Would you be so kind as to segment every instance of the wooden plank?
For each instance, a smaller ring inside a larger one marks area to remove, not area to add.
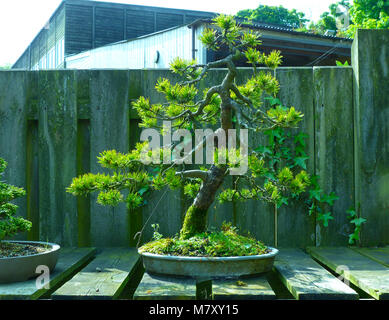
[[[327,194],[334,192],[339,198],[330,209],[335,219],[330,221],[327,228],[318,220],[316,226],[316,246],[344,246],[348,245],[349,222],[346,211],[354,206],[354,160],[352,155],[354,151],[353,140],[353,105],[352,101],[353,87],[352,68],[338,67],[317,67],[313,68],[315,100],[315,150],[314,154],[315,166],[315,174],[319,176],[319,187]]]
[[[278,96],[282,103],[289,107],[293,106],[304,114],[303,120],[299,125],[299,129],[295,130],[289,130],[291,134],[296,135],[300,132],[307,133],[305,153],[311,158],[306,161],[307,169],[308,174],[314,174],[314,150],[315,146],[314,131],[314,111],[313,102],[314,93],[312,84],[313,80],[312,68],[307,67],[303,68],[298,68],[282,67],[276,69],[276,77],[280,84],[280,90]],[[288,205],[278,209],[278,245],[281,247],[306,247],[314,244],[315,238],[315,220],[313,216],[309,217],[307,208],[302,201],[295,201],[291,200]]]
[[[361,254],[383,265],[387,267],[389,267],[389,247],[373,248],[362,248],[352,247],[352,249]]]
[[[52,294],[52,298],[60,300],[69,299],[75,300],[80,299],[117,299],[123,291],[131,279],[132,272],[135,272],[140,260],[135,248],[105,248],[98,254],[94,260],[78,273],[70,280]]]
[[[60,251],[58,262],[54,271],[50,276],[49,289],[44,288],[38,289],[36,285],[36,279],[32,279],[27,281],[8,284],[0,284],[0,299],[7,300],[33,300],[48,296],[52,292],[54,291],[63,284],[70,278],[81,268],[93,258],[96,252],[96,248],[61,248]]]
[[[26,154],[26,185],[27,215],[27,219],[32,223],[32,227],[28,234],[28,240],[37,241],[39,240],[39,227],[40,223],[39,214],[39,161],[38,163],[39,155],[38,130],[38,121],[34,120],[27,120],[27,129]]]
[[[26,184],[26,161],[27,115],[28,102],[27,104],[28,73],[23,71],[0,71],[0,157],[4,159],[8,162],[8,166],[4,174],[4,180],[8,183],[16,186],[25,188]],[[22,197],[14,201],[19,207],[17,215],[26,218],[27,212],[27,204],[26,197]],[[25,234],[18,238],[25,238]]]
[[[64,70],[56,70],[54,71],[40,71],[38,75],[38,85],[39,95],[38,108],[39,162],[39,183],[40,239],[60,244],[64,246],[77,246],[77,198],[65,191],[77,173],[77,99],[75,75],[74,71]]]
[[[358,294],[353,290],[322,267],[300,249],[281,249],[279,255],[277,255],[274,268],[282,282],[296,299],[301,300],[313,300],[317,299],[324,300],[358,300]]]
[[[139,285],[134,294],[134,299],[137,300],[192,300],[196,299],[196,280],[192,279],[182,278],[167,277],[163,276],[151,275],[145,272]]]
[[[356,207],[362,218],[368,219],[361,229],[361,245],[366,247],[389,245],[389,142],[388,120],[389,116],[389,96],[386,91],[389,86],[389,68],[388,64],[389,58],[389,30],[365,30],[359,29],[355,36],[352,47],[352,65],[354,72],[354,119],[355,171]]]
[[[90,172],[90,120],[78,119],[77,130],[77,176]],[[78,228],[78,247],[86,247],[90,246],[90,195],[86,196],[81,196],[77,197],[77,206]]]
[[[118,152],[127,153],[129,149],[129,103],[128,99],[129,85],[129,72],[122,70],[96,70],[89,71],[90,79],[90,100],[91,104],[90,109],[90,146],[91,150],[90,161],[90,169],[92,173],[104,172],[108,174],[113,172],[105,169],[98,164],[97,159],[100,153],[106,150],[117,150]],[[90,220],[91,230],[91,244],[95,246],[102,247],[129,246],[128,215],[126,205],[123,203],[115,207],[102,206],[96,203],[98,193],[91,194]]]
[[[381,300],[389,300],[389,269],[378,263],[348,248],[342,247],[334,247],[330,248],[320,247],[309,247],[307,249],[311,256],[318,260],[329,268],[349,281],[376,299]]]
[[[239,281],[230,279],[226,280],[213,280],[212,287],[212,291],[214,300],[272,300],[277,298],[269,283],[267,280],[265,274],[260,276],[239,279]]]

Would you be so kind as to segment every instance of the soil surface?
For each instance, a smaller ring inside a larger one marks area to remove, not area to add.
[[[9,243],[5,243],[7,242],[1,243],[0,241],[0,258],[6,258],[24,256],[33,255],[49,251],[52,247],[47,247],[43,245],[38,244],[34,245],[29,244]]]

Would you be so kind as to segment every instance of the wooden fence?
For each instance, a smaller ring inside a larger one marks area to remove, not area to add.
[[[141,95],[149,96],[154,103],[159,97],[154,90],[154,84],[159,77],[174,77],[166,70],[58,70],[54,71],[0,71],[0,156],[10,162],[5,177],[10,183],[27,188],[27,196],[17,201],[20,206],[19,214],[33,221],[33,230],[25,237],[56,242],[66,246],[135,246],[134,234],[146,223],[143,239],[148,240],[152,234],[151,223],[159,223],[161,234],[172,235],[178,232],[188,202],[180,191],[163,191],[154,193],[143,208],[130,213],[124,205],[111,209],[96,204],[96,196],[77,199],[64,191],[74,177],[84,172],[102,172],[95,158],[104,150],[113,149],[126,153],[139,140],[138,120],[131,110],[130,101]],[[321,175],[320,185],[325,192],[334,191],[340,198],[334,205],[334,219],[326,229],[300,205],[293,204],[278,211],[278,242],[280,247],[304,247],[310,245],[346,245],[351,228],[345,211],[354,206],[367,221],[361,233],[363,245],[389,245],[389,30],[360,30],[354,41],[352,51],[352,67],[279,68],[275,71],[281,86],[279,97],[284,104],[294,106],[305,114],[302,130],[308,133],[307,151],[311,158],[308,164],[309,173]],[[274,210],[257,201],[216,206],[209,213],[209,223],[217,227],[223,220],[232,221],[243,231],[248,231],[271,246],[274,239]],[[223,76],[224,70],[214,70],[203,85],[210,85]],[[250,70],[244,69],[239,71],[241,79],[250,75]],[[251,143],[260,143],[260,138],[251,136]]]

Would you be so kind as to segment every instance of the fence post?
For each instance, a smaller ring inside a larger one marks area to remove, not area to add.
[[[355,169],[355,206],[361,216],[368,220],[362,229],[361,237],[362,246],[389,244],[389,123],[389,30],[358,30],[352,46],[352,64],[354,72],[354,137]]]

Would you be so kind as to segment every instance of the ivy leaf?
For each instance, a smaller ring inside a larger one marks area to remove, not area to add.
[[[306,157],[307,155],[305,151],[305,148],[302,146],[298,146],[298,144],[295,148],[296,157],[297,156],[302,157]]]
[[[361,217],[360,218],[356,218],[350,221],[350,223],[351,223],[358,227],[360,226],[367,221],[367,220]]]
[[[357,216],[356,211],[354,209],[350,209],[345,212],[348,214],[348,218],[351,219]]]
[[[294,137],[294,142],[299,145],[303,147],[307,146],[306,145],[305,139],[309,137],[308,135],[302,132],[301,132]]]
[[[328,203],[331,207],[332,206],[334,201],[339,199],[339,197],[334,194],[336,193],[332,192],[328,195],[324,195],[321,197],[321,201],[324,202]]]
[[[320,189],[312,189],[314,190],[309,190],[309,196],[312,200],[312,198],[317,200],[318,201],[322,200],[321,199],[321,194],[322,190]]]
[[[296,157],[294,160],[295,165],[293,166],[298,166],[306,170],[307,169],[306,164],[306,160],[310,159],[308,158],[310,157]]]
[[[272,153],[271,149],[265,146],[259,146],[258,148],[254,149],[254,151],[259,153],[266,154],[270,154]]]
[[[357,241],[359,241],[359,233],[353,233],[349,235],[349,244],[353,244]]]
[[[283,204],[288,205],[288,198],[286,197],[281,197],[279,201],[277,203],[277,208],[280,208]]]
[[[319,177],[316,175],[312,175],[310,181],[311,187],[312,185],[314,189],[319,189],[318,180]]]
[[[333,220],[334,219],[331,215],[331,212],[326,212],[328,213],[320,214],[319,215],[318,220],[323,222],[324,227],[328,227],[328,224],[329,220]]]

